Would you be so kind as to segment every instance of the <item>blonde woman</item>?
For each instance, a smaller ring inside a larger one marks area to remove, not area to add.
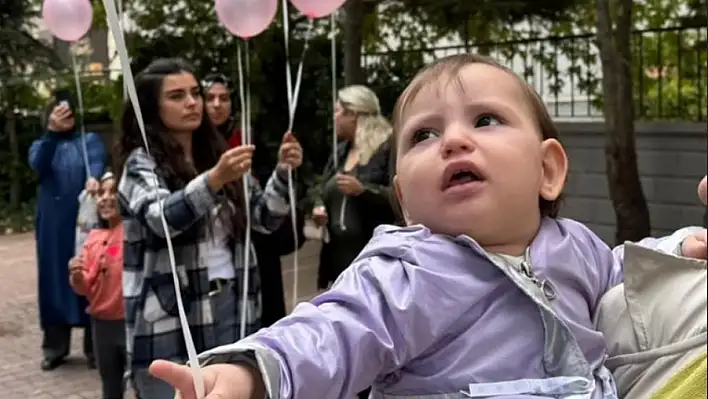
[[[337,162],[331,158],[325,168],[317,202],[313,211],[313,220],[320,226],[326,228],[326,234],[320,258],[318,285],[322,290],[334,281],[343,270],[349,266],[371,237],[374,229],[379,224],[390,223],[395,219],[390,203],[389,172],[390,138],[393,130],[387,119],[382,116],[378,99],[375,93],[365,86],[353,85],[339,91],[334,117],[337,134],[340,141],[337,150]]]

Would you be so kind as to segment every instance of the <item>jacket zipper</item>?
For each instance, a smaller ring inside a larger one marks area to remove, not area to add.
[[[551,282],[547,279],[541,279],[536,276],[529,261],[528,262],[529,257],[528,250],[524,256],[524,260],[520,264],[520,268],[522,273],[542,291],[544,295],[549,301],[554,299],[557,297],[555,288]]]

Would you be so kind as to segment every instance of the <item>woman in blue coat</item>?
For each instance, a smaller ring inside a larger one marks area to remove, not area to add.
[[[69,284],[68,263],[74,254],[76,221],[79,207],[78,196],[85,187],[90,193],[98,188],[97,178],[105,171],[106,151],[99,136],[92,133],[85,134],[88,161],[89,177],[83,152],[82,134],[75,132],[75,120],[71,104],[66,100],[53,105],[49,114],[46,133],[32,143],[29,152],[29,165],[39,176],[36,222],[36,242],[38,266],[38,291],[40,324],[44,334],[42,345],[43,355],[42,370],[52,370],[62,364],[69,353],[72,327],[84,327],[84,352],[89,362],[89,366],[94,367],[89,319],[85,311],[87,301],[74,293]]]

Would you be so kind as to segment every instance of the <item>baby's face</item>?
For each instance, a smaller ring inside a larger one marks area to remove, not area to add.
[[[546,163],[551,156],[566,158],[562,148],[555,139],[543,141],[532,106],[518,80],[506,71],[484,64],[471,64],[460,70],[457,80],[433,82],[423,88],[402,114],[398,132],[395,188],[408,224],[424,224],[435,233],[454,235],[467,234],[484,246],[504,246],[508,240],[535,234],[540,222],[539,197],[547,194]]]

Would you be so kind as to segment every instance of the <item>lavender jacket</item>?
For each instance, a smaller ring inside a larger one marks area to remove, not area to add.
[[[523,260],[516,262],[489,254],[468,236],[452,237],[436,235],[421,226],[406,227],[380,226],[365,249],[328,292],[297,306],[293,313],[274,325],[236,343],[205,352],[201,358],[208,363],[249,362],[261,370],[270,398],[349,398],[373,384],[372,398],[551,398],[616,398],[612,377],[603,367],[606,351],[602,333],[597,331],[591,319],[600,299],[607,290],[622,281],[623,247],[612,250],[584,225],[574,221],[545,219]],[[640,245],[673,253],[693,230],[684,229],[667,238],[643,240]]]

